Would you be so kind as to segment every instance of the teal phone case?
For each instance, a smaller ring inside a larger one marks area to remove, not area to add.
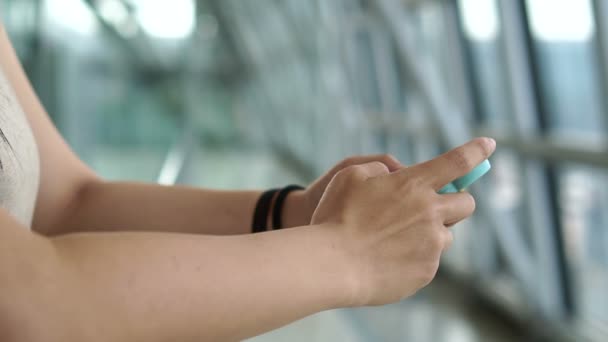
[[[463,191],[466,189],[491,170],[491,164],[488,159],[473,169],[471,172],[464,176],[455,180],[451,183],[448,184],[437,192],[440,194],[455,193]]]

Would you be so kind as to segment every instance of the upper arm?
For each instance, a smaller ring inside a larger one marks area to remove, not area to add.
[[[26,76],[7,35],[4,29],[0,24],[0,66],[11,84],[24,111],[35,137],[38,146],[40,157],[40,185],[33,225],[34,230],[44,233],[52,233],[66,216],[77,200],[79,194],[86,184],[96,180],[96,176],[75,154],[69,147],[51,121]]]

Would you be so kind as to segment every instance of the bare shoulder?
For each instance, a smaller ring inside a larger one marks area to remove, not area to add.
[[[0,20],[0,35],[1,35],[3,42],[7,37],[7,35],[6,30],[4,24],[2,20]]]
[[[6,62],[11,56],[13,50],[11,41],[9,36],[2,21],[0,19],[0,65],[6,66]]]
[[[0,66],[1,65],[5,64],[3,63],[6,59],[9,51],[10,51],[9,47],[13,46],[12,45],[7,33],[4,27],[4,25],[1,20],[0,23],[0,63],[1,61]]]

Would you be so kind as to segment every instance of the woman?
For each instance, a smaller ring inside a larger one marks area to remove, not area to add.
[[[101,180],[75,156],[53,126],[27,80],[4,29],[0,35],[0,162],[0,341],[166,341],[237,340],[259,334],[325,309],[392,303],[409,296],[434,279],[442,252],[452,243],[451,226],[472,215],[476,204],[469,193],[438,195],[436,190],[469,171],[495,151],[495,141],[485,138],[476,139],[429,162],[405,168],[389,156],[354,157],[339,164],[305,190],[290,193],[280,215],[286,229],[251,235],[251,219],[262,193],[256,192],[229,192],[129,183],[114,183]],[[263,220],[271,209],[262,212]]]

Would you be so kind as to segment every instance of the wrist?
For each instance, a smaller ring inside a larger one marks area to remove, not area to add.
[[[314,257],[317,259],[318,269],[323,273],[322,277],[327,281],[326,290],[329,298],[327,300],[330,305],[329,309],[353,307],[358,305],[359,279],[352,256],[349,252],[344,239],[340,232],[343,231],[339,224],[323,224],[311,226],[308,230],[318,238],[316,245],[320,247]]]
[[[282,213],[284,228],[290,228],[310,225],[310,220],[312,213],[311,206],[308,202],[307,190],[298,190],[290,193],[286,198]]]

